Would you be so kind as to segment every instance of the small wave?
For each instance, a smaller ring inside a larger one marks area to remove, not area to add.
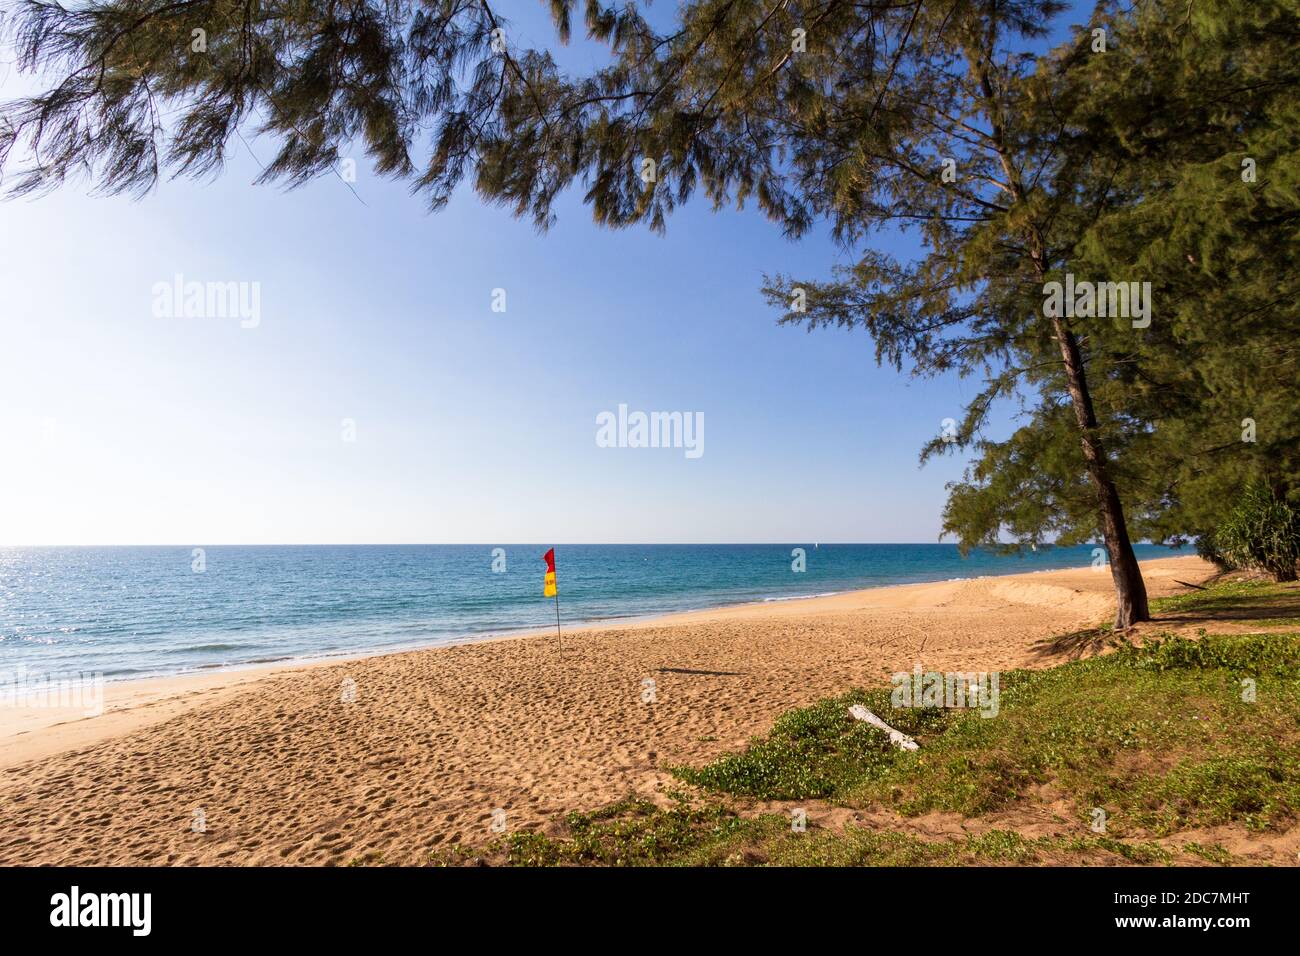
[[[303,657],[296,657],[292,655],[285,655],[273,657],[253,658],[240,661],[212,661],[199,663],[177,669],[180,674],[213,670],[232,670],[253,666],[279,663],[289,661],[310,659]]]
[[[845,592],[840,591],[834,591],[809,594],[787,596],[769,597],[763,599],[763,603],[772,602],[780,602],[834,596]]]
[[[214,652],[232,650],[248,649],[248,645],[219,643],[217,644],[187,645],[165,649],[162,653],[171,654],[185,654],[197,652]]]

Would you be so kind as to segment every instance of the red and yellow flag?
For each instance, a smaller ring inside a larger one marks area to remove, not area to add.
[[[543,557],[547,567],[544,583],[544,597],[554,597],[557,593],[554,547],[546,552]]]

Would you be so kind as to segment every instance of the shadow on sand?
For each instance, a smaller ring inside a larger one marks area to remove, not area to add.
[[[1134,636],[1150,636],[1165,630],[1187,631],[1196,628],[1226,625],[1267,628],[1286,627],[1300,630],[1300,585],[1288,584],[1281,590],[1270,588],[1258,591],[1235,591],[1219,595],[1211,593],[1200,595],[1201,587],[1183,594],[1177,598],[1192,598],[1186,607],[1166,607],[1154,612],[1151,621],[1140,625]],[[1030,649],[1035,656],[1044,660],[1055,658],[1078,659],[1099,653],[1108,647],[1115,635],[1110,629],[1097,627],[1080,630],[1039,641]]]

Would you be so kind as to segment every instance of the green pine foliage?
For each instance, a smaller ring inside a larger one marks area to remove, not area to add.
[[[1100,216],[1075,249],[1077,272],[1149,278],[1156,303],[1151,327],[1142,336],[1097,343],[1115,384],[1114,414],[1130,420],[1119,478],[1137,533],[1157,541],[1208,535],[1227,516],[1250,480],[1258,475],[1293,505],[1300,505],[1300,404],[1295,398],[1300,377],[1300,278],[1293,266],[1300,251],[1300,29],[1293,3],[1229,0],[1207,5],[1141,4],[1132,40],[1121,40],[1103,62],[1089,64],[1091,126],[1115,158],[1113,174],[1133,200]]]

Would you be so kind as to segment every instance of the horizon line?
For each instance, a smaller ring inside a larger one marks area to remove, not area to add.
[[[239,542],[193,543],[82,543],[0,544],[0,549],[59,548],[174,548],[253,547],[270,548],[297,547],[499,547],[504,546],[529,547],[688,547],[803,546],[807,541],[792,539],[788,541],[638,542],[564,542],[542,541],[416,542],[266,542],[244,543]],[[939,546],[960,547],[955,541],[825,541],[817,540],[812,545],[845,546]],[[1067,548],[1099,546],[1104,543],[1095,541],[1065,545],[1049,542],[1039,543],[1040,548]],[[1183,545],[1160,544],[1143,538],[1132,543],[1177,549]],[[976,544],[971,551],[989,546]],[[1015,542],[1006,542],[1006,547],[1015,547]]]

